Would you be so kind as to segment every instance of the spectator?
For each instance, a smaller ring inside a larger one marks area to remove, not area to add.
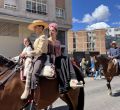
[[[85,58],[82,58],[81,65],[84,77],[85,75],[86,77],[86,73],[87,63]]]
[[[94,79],[98,79],[97,78],[101,79],[102,73],[103,68],[102,65],[99,65],[98,69],[97,67],[96,69],[95,76],[94,74]]]

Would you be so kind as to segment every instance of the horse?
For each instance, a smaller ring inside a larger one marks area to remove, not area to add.
[[[73,89],[71,88],[68,92],[64,94],[60,94],[59,91],[58,82],[57,78],[53,79],[49,79],[45,77],[41,77],[39,86],[35,91],[34,103],[32,100],[29,104],[28,101],[25,102],[20,99],[20,97],[24,90],[24,86],[25,86],[23,81],[21,81],[20,77],[19,64],[17,64],[1,55],[0,56],[0,71],[1,69],[0,76],[0,109],[3,110],[38,110],[43,109],[52,104],[57,98],[61,98],[64,102],[66,102],[69,108],[69,110],[84,110],[84,86],[83,88],[79,88]],[[30,108],[32,104],[33,105],[35,106],[32,106],[32,109]],[[4,79],[6,80],[3,80]]]
[[[107,85],[106,83],[108,90],[108,94],[111,95],[112,95],[112,93],[111,84],[110,84],[114,76],[116,76],[120,75],[120,72],[118,70],[118,62],[117,64],[116,59],[112,59],[108,57],[106,56],[108,55],[99,55],[95,56],[95,65],[96,69],[100,64],[103,66],[103,71],[106,81],[107,79]]]

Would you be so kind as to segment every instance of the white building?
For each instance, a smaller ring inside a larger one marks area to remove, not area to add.
[[[66,50],[67,46],[66,44],[67,40],[66,37],[68,29],[70,29],[72,25],[71,4],[71,0],[0,0],[0,54],[2,54],[8,57],[11,57],[16,55],[20,53],[23,47],[22,42],[24,37],[32,36],[31,37],[31,38],[34,42],[35,36],[34,38],[34,33],[31,33],[27,28],[28,24],[37,19],[41,19],[49,23],[51,22],[55,22],[58,23],[59,29],[58,34],[58,38],[61,42],[64,50],[64,47]]]
[[[116,37],[120,37],[120,27],[118,28],[108,28],[107,31],[107,35],[109,36]]]

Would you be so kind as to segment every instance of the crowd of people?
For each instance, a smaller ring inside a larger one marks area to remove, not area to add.
[[[80,63],[80,68],[82,72],[84,77],[94,77],[94,79],[101,79],[101,77],[103,74],[103,70],[102,65],[99,65],[99,67],[96,67],[95,64],[95,60],[94,56],[90,56],[90,58],[91,59],[87,60],[83,57]]]

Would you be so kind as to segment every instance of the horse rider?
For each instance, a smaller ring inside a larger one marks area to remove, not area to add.
[[[80,82],[77,81],[76,75],[74,69],[70,60],[68,57],[64,56],[61,48],[61,44],[59,40],[57,39],[58,29],[58,25],[55,23],[50,23],[49,26],[49,31],[48,46],[48,53],[47,53],[50,57],[50,63],[53,63],[55,66],[56,71],[57,73],[59,84],[59,92],[62,93],[68,92],[69,88],[69,86],[73,88],[80,87],[82,86]],[[58,64],[58,60],[60,61]],[[70,81],[68,81],[69,79],[70,77]],[[60,70],[61,71],[58,71],[56,70]]]
[[[22,59],[23,61],[24,67],[23,68],[23,72],[21,72],[21,80],[25,80],[28,76],[29,72],[29,69],[31,66],[32,57],[26,57]],[[25,46],[25,47],[22,52],[19,56],[21,57],[21,54],[25,53],[23,52],[28,52],[33,50],[33,47],[31,42],[29,38],[24,38],[23,42]]]
[[[19,55],[12,58],[11,59],[12,61],[17,62],[18,62],[21,56],[21,54],[23,54],[25,52],[33,50],[33,47],[31,42],[29,38],[24,38],[23,40],[24,48],[20,54]]]
[[[117,47],[117,45],[116,41],[112,41],[111,46],[111,47],[108,52],[108,57],[112,59],[117,59],[118,65],[119,68],[120,66],[120,48]]]
[[[31,57],[21,57],[21,55],[25,52],[32,51],[33,49],[32,43],[31,42],[29,38],[24,38],[23,40],[24,48],[22,52],[21,52],[19,56],[13,57],[11,60],[15,62],[19,62],[19,58],[21,63],[22,62],[24,66],[21,70],[21,75],[20,73],[21,79],[22,80],[24,81],[28,75],[27,74],[29,73],[29,69],[32,59]]]
[[[59,84],[59,93],[62,93],[60,94],[68,92],[69,88],[69,86],[74,87],[72,86],[77,87],[79,86],[75,73],[75,72],[73,68],[72,63],[71,63],[69,58],[63,55],[62,51],[61,50],[61,44],[59,40],[57,40],[58,29],[58,25],[55,23],[50,23],[49,26],[49,31],[48,46],[48,54],[49,54],[51,59],[51,63],[55,64],[55,66],[57,73]],[[69,78],[70,76],[70,80],[69,82]],[[70,66],[70,70],[69,68]]]
[[[47,58],[48,46],[48,41],[47,37],[44,33],[44,29],[48,28],[48,24],[45,22],[41,20],[34,20],[28,27],[28,29],[36,33],[37,37],[35,41],[33,46],[34,48],[34,50],[21,54],[22,57],[26,56],[30,57],[34,57],[33,61],[33,65],[32,69],[30,69],[31,78],[30,77],[28,81],[26,81],[25,89],[21,97],[22,100],[27,99],[29,95],[30,89],[32,94],[34,93],[34,88],[35,90],[39,81],[39,73],[40,73]],[[31,81],[29,80],[31,79]]]

